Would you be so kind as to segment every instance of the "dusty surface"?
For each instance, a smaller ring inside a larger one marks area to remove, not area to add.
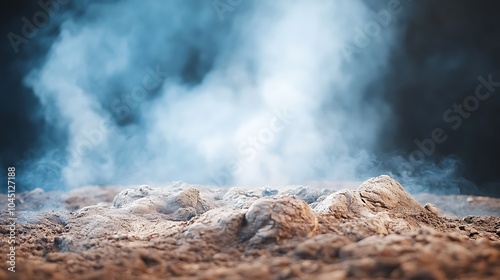
[[[500,279],[500,199],[465,196],[437,196],[428,194],[408,195],[400,184],[386,175],[365,181],[356,190],[293,186],[248,190],[240,188],[222,189],[194,186],[179,182],[163,187],[140,186],[126,190],[122,187],[89,187],[63,193],[36,190],[18,195],[16,234],[16,273],[8,272],[5,259],[9,246],[5,237],[0,242],[2,253],[0,279]],[[3,212],[0,220],[5,226],[9,216]],[[4,237],[10,233],[4,225],[1,230]],[[8,201],[4,194],[1,201]]]

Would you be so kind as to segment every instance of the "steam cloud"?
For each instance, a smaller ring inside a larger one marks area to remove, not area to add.
[[[32,162],[33,178],[51,178],[55,184],[71,187],[89,184],[114,184],[159,183],[169,180],[182,180],[194,183],[225,185],[256,185],[302,183],[318,179],[341,180],[358,180],[385,171],[375,156],[379,131],[389,116],[386,104],[378,97],[383,88],[371,86],[384,73],[397,25],[397,15],[392,16],[392,23],[380,24],[375,36],[366,39],[363,29],[377,17],[376,12],[386,8],[386,4],[369,6],[361,1],[302,1],[244,2],[231,12],[231,22],[221,21],[211,5],[199,5],[178,1],[158,1],[146,3],[128,0],[114,3],[94,3],[87,5],[83,13],[61,23],[61,32],[42,67],[33,71],[26,80],[43,104],[45,120],[60,130],[60,148],[44,152],[42,159]],[[407,174],[400,158],[391,157],[398,174],[417,187],[413,171]],[[453,175],[454,160],[435,168],[434,174],[444,170],[437,180]]]

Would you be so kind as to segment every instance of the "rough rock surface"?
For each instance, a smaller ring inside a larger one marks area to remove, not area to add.
[[[314,235],[318,226],[317,218],[312,210],[306,202],[289,197],[275,197],[260,199],[254,202],[245,214],[245,223],[240,232],[240,239],[244,241],[248,240],[250,244],[258,244],[267,241],[279,241],[283,239],[290,239],[296,237],[310,237]]]
[[[463,199],[474,213],[484,204],[482,211],[491,216],[473,216],[463,209],[457,212],[451,206],[457,196],[440,197],[424,194],[416,196],[417,200],[407,193],[399,183],[386,175],[364,181],[357,190],[306,187],[308,186],[268,187],[256,190],[246,190],[242,188],[216,189],[176,182],[166,187],[104,188],[92,187],[59,194],[37,190],[19,195],[18,210],[16,261],[16,274],[6,270],[4,253],[9,249],[5,238],[0,241],[4,269],[0,270],[0,279],[286,279],[500,279],[500,199],[469,197]],[[1,213],[0,220],[5,225],[8,217],[6,213]],[[2,235],[10,234],[5,227],[1,227]]]
[[[132,189],[128,189],[121,192],[113,199],[113,207],[117,208],[126,209],[130,212],[136,214],[161,213],[167,215],[169,220],[188,220],[193,217],[207,211],[214,207],[206,200],[200,197],[200,191],[197,189],[178,182],[169,188],[159,188],[155,189],[145,185],[140,187],[136,190]]]

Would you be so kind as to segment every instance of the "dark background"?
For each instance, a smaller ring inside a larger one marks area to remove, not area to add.
[[[443,144],[436,144],[436,151],[428,158],[437,162],[450,155],[460,160],[460,175],[473,182],[478,189],[463,189],[462,193],[473,193],[500,197],[500,91],[500,87],[486,100],[480,103],[478,109],[462,120],[462,125],[456,130],[451,129],[451,124],[443,121],[443,113],[452,107],[454,103],[461,104],[466,97],[473,94],[478,83],[477,77],[481,75],[486,78],[491,73],[494,81],[500,81],[500,3],[496,1],[414,1],[408,7],[399,23],[399,30],[386,75],[376,83],[385,90],[373,98],[383,99],[390,107],[392,115],[379,136],[379,147],[377,154],[381,157],[397,152],[407,155],[417,148],[413,140],[430,138],[432,130],[439,127],[446,132],[448,138]],[[40,105],[31,90],[23,86],[22,80],[28,71],[43,61],[44,56],[58,32],[57,22],[51,22],[40,30],[38,35],[20,48],[20,52],[15,54],[6,35],[12,31],[19,34],[23,24],[20,19],[24,16],[29,18],[40,9],[36,1],[5,1],[1,10],[1,80],[1,115],[0,164],[3,169],[12,165],[21,170],[25,161],[37,156],[37,149],[52,145],[51,137],[59,137],[38,111]],[[62,16],[77,16],[79,7],[70,2],[63,7],[67,12]]]
[[[480,102],[478,109],[462,120],[461,126],[454,131],[451,127],[452,123],[446,123],[443,119],[443,113],[452,108],[454,103],[461,104],[467,96],[474,95],[476,87],[479,83],[476,77],[492,75],[494,81],[500,82],[500,19],[497,15],[500,10],[500,3],[496,1],[414,1],[406,24],[391,58],[390,70],[383,82],[387,88],[384,98],[389,102],[393,113],[392,121],[380,135],[380,144],[381,152],[389,153],[400,148],[408,153],[416,148],[415,139],[429,138],[433,129],[442,127],[448,136],[446,142],[436,145],[436,150],[431,159],[438,161],[446,156],[456,156],[461,162],[460,170],[463,176],[477,185],[481,194],[500,196],[500,87],[486,100]]]

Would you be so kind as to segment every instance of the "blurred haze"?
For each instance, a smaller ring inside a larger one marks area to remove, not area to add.
[[[105,185],[150,183],[159,184],[175,180],[212,185],[236,185],[255,186],[306,183],[319,180],[362,180],[381,174],[392,174],[411,191],[456,194],[480,194],[500,197],[500,119],[497,114],[500,103],[500,36],[497,1],[445,1],[234,1],[76,1],[60,0],[23,3],[9,1],[2,13],[2,113],[1,166],[16,166],[19,189],[66,189],[90,184]]]

